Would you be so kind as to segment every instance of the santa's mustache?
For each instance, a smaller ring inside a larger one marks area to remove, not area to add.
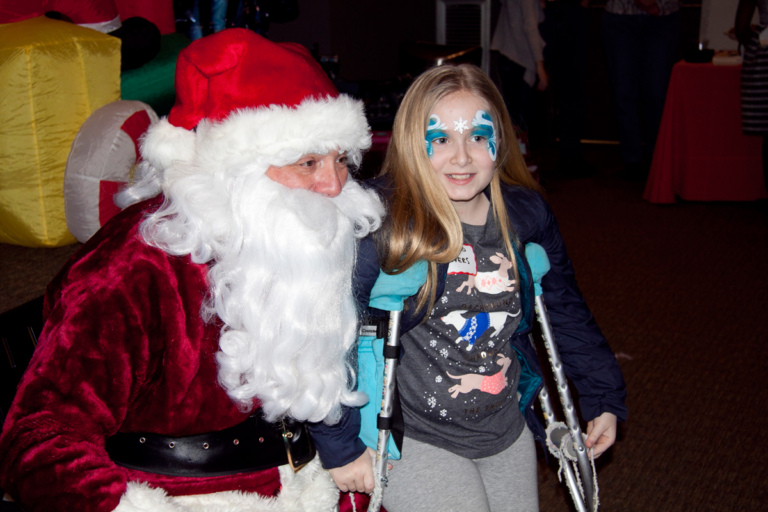
[[[348,352],[356,343],[357,315],[351,289],[351,276],[355,259],[356,239],[379,227],[382,211],[379,201],[355,182],[349,181],[339,196],[330,198],[300,189],[290,189],[262,178],[250,195],[246,187],[241,191],[249,198],[236,201],[242,208],[244,238],[237,254],[222,258],[211,267],[212,301],[216,313],[226,324],[217,356],[220,382],[234,400],[245,406],[257,397],[268,421],[287,415],[300,420],[333,421],[339,417],[341,404],[352,406],[362,405],[367,398],[350,390],[355,374],[348,364]]]

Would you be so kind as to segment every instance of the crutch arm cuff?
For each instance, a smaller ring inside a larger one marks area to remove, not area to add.
[[[400,354],[400,347],[396,346],[386,345],[386,343],[383,347],[383,354],[385,359],[398,359]]]
[[[392,430],[394,423],[393,418],[389,417],[382,417],[381,415],[377,415],[377,428],[380,430]]]

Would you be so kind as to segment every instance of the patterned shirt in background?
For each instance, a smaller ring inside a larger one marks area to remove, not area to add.
[[[605,11],[613,14],[630,15],[648,15],[648,13],[643,9],[633,0],[608,0],[606,4]],[[659,15],[662,16],[672,14],[680,10],[680,0],[655,0],[659,7]]]

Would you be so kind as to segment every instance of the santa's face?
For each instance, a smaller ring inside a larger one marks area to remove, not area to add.
[[[317,154],[313,153],[305,155],[296,162],[283,166],[270,166],[266,172],[266,176],[278,183],[292,189],[305,189],[329,197],[335,197],[339,195],[348,177],[347,160],[346,152],[333,151],[327,154]]]

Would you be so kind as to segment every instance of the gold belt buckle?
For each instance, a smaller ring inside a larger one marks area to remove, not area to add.
[[[282,436],[287,456],[288,462],[295,474],[299,471],[309,463],[309,461],[303,463],[297,466],[294,462],[291,450],[291,440],[295,434],[287,429],[284,420],[281,420],[282,432]]]

